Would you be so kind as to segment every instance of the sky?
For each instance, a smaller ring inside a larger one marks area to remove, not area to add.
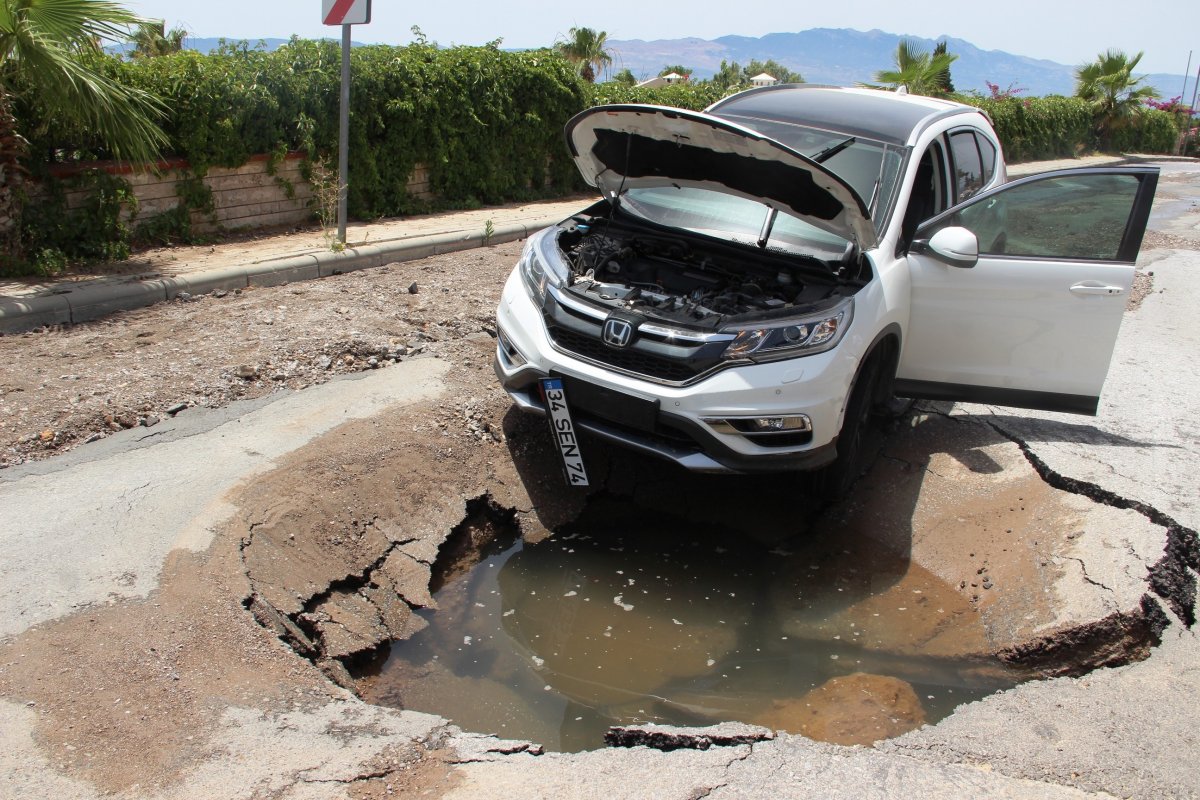
[[[1137,73],[1184,73],[1192,49],[1191,76],[1200,60],[1200,3],[1196,0],[1089,0],[967,0],[956,3],[903,3],[896,0],[836,0],[820,3],[740,3],[727,0],[691,0],[685,3],[655,3],[644,0],[609,0],[586,3],[554,3],[508,0],[502,3],[424,2],[372,0],[372,23],[352,29],[355,42],[405,44],[412,40],[411,28],[418,25],[429,39],[440,44],[478,45],[501,37],[505,48],[548,46],[574,26],[606,30],[610,39],[670,39],[688,37],[711,39],[730,34],[750,36],[823,28],[877,29],[896,34],[935,38],[944,35],[966,40],[979,47],[1074,65],[1088,61],[1107,48],[1146,53]],[[125,0],[124,4],[143,16],[165,19],[169,27],[184,26],[193,36],[239,39],[340,36],[339,28],[321,25],[321,0]]]

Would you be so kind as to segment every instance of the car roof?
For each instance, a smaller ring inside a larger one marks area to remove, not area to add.
[[[983,113],[977,108],[954,102],[927,97],[873,89],[824,86],[809,84],[790,84],[756,88],[735,94],[712,105],[706,111],[712,115],[733,120],[753,128],[755,120],[800,125],[852,135],[898,145],[909,144],[918,132],[938,118],[960,114]]]

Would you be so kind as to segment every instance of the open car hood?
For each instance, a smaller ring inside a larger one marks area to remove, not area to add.
[[[877,238],[864,201],[847,183],[811,159],[751,129],[714,116],[675,108],[649,105],[623,104],[594,107],[571,118],[565,129],[568,146],[583,178],[611,201],[630,188],[688,186],[723,192],[763,203],[854,242],[864,251],[874,246]]]

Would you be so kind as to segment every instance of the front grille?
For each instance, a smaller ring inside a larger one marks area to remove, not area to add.
[[[706,363],[696,364],[658,356],[634,349],[615,349],[607,346],[597,338],[573,331],[551,323],[547,328],[550,336],[556,345],[566,351],[590,360],[661,381],[684,382],[697,376],[712,366]]]

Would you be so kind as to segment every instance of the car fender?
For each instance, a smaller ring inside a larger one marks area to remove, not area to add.
[[[885,370],[890,370],[891,374],[885,374],[881,387],[881,396],[885,391],[889,394],[898,361],[902,339],[902,331],[898,323],[892,322],[879,331],[872,340],[870,346],[866,348],[854,371],[852,380],[845,394],[842,410],[843,415],[849,398],[862,374],[864,366],[883,348],[890,348],[887,357],[888,361],[882,365]],[[839,418],[839,428],[843,420]]]
[[[855,322],[870,322],[854,332],[839,346],[845,350],[845,358],[850,362],[844,371],[846,382],[837,424],[839,431],[844,419],[846,405],[863,366],[877,349],[889,339],[895,340],[893,357],[897,363],[903,340],[903,332],[908,320],[908,306],[910,295],[907,272],[901,260],[894,260],[880,268],[879,259],[880,251],[876,249],[866,254],[871,260],[875,277],[855,295]]]

